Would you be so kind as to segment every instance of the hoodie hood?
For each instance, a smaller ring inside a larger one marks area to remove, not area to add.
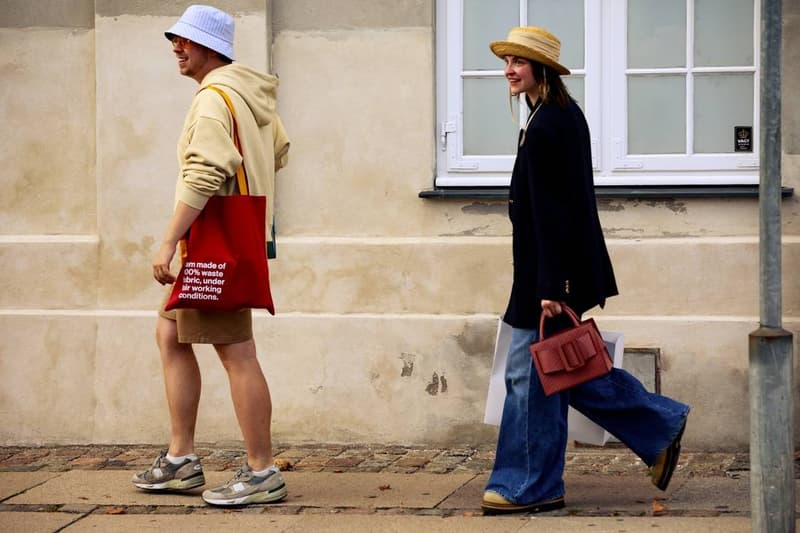
[[[241,96],[252,112],[259,127],[267,125],[273,121],[276,111],[276,93],[279,80],[274,76],[262,73],[246,66],[237,63],[233,63],[213,70],[206,75],[201,84],[201,89],[213,84],[223,86],[232,90]]]

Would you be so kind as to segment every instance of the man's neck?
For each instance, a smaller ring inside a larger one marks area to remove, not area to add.
[[[199,72],[192,78],[199,84],[201,84],[204,78],[212,71],[220,67],[224,66],[228,64],[215,57],[215,58],[209,60],[206,64],[206,68]]]

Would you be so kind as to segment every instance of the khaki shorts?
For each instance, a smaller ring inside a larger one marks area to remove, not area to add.
[[[169,286],[165,296],[161,303],[159,310],[159,316],[175,321],[177,325],[178,342],[182,343],[203,344],[230,344],[242,342],[249,340],[253,337],[252,326],[252,314],[250,309],[245,309],[233,312],[214,312],[189,309],[173,309],[165,312],[164,308],[172,291],[172,286]]]

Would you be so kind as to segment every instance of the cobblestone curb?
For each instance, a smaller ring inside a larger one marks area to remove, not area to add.
[[[494,450],[469,448],[439,449],[377,445],[276,445],[276,461],[283,470],[318,472],[425,473],[444,474],[456,472],[484,473],[490,471],[494,460]],[[161,448],[156,446],[130,445],[88,445],[82,446],[34,447],[0,447],[0,471],[9,472],[18,471],[121,470],[135,470],[149,466]],[[613,446],[604,448],[582,447],[570,447],[566,456],[566,474],[641,475],[646,466],[627,448]],[[749,457],[747,453],[701,452],[683,452],[679,467],[691,476],[706,477],[724,476],[737,477],[749,471]],[[206,471],[224,471],[239,467],[244,461],[245,455],[243,449],[232,446],[203,445],[196,449]]]

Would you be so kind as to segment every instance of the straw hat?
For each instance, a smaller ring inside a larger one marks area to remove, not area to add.
[[[176,23],[165,32],[166,39],[171,40],[175,36],[183,37],[208,48],[231,60],[234,60],[233,42],[234,38],[234,21],[230,15],[214,7],[203,5],[190,5]]]
[[[544,29],[537,27],[515,27],[510,30],[506,41],[493,41],[489,46],[493,53],[502,59],[508,55],[520,57],[532,60],[553,68],[560,74],[565,75],[571,74],[569,70],[558,62],[560,54],[560,40]]]

